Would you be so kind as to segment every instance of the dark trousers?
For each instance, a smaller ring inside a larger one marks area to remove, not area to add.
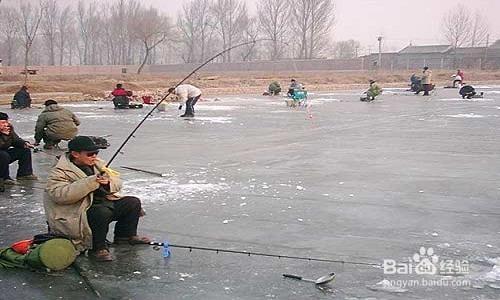
[[[431,89],[431,84],[423,84],[424,96],[429,96],[429,92]]]
[[[141,200],[135,197],[127,196],[112,202],[113,207],[109,207],[105,205],[101,204],[92,205],[87,212],[87,217],[89,225],[92,231],[93,241],[93,250],[97,250],[106,249],[106,238],[109,228],[109,224],[114,221],[118,222],[115,224],[114,237],[125,238],[137,235],[137,228],[141,210]]]
[[[113,103],[115,107],[115,108],[124,109],[128,109],[129,107],[130,99],[126,96],[117,96],[113,98]]]
[[[190,98],[188,98],[187,102],[186,100],[186,104],[185,115],[194,115],[194,106],[197,102],[201,96],[201,95],[198,96]]]
[[[32,165],[31,150],[27,148],[11,148],[7,150],[0,150],[0,177],[4,179],[10,178],[9,173],[9,165],[17,160],[19,165],[17,173],[17,177],[29,175],[33,174]]]
[[[58,145],[61,141],[61,139],[59,139],[51,135],[48,135],[46,130],[43,134],[42,136],[43,142],[44,140],[45,145],[52,146]]]

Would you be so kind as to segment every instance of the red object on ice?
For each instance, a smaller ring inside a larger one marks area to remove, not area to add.
[[[152,96],[142,96],[143,103],[146,104],[153,104],[153,101]]]
[[[26,254],[29,250],[32,244],[33,244],[33,240],[21,240],[23,241],[19,241],[13,244],[12,244],[10,248],[14,251],[19,254]]]

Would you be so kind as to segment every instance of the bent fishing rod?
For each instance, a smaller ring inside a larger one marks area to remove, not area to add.
[[[152,114],[158,106],[172,94],[172,92],[168,92],[146,115],[138,124],[127,137],[116,151],[108,162],[107,161],[106,167],[109,167],[117,155],[121,153],[121,151],[124,147],[134,135],[136,132],[142,125]],[[241,47],[247,45],[254,44],[260,41],[269,40],[267,39],[261,39],[257,40],[253,40],[248,42],[241,43],[223,50],[207,60],[191,72],[179,82],[174,86],[174,89],[183,83],[199,70],[218,57],[236,48]]]

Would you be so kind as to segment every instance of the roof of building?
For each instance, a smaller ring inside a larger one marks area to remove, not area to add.
[[[436,45],[416,46],[411,45],[404,48],[400,51],[399,50],[399,54],[416,54],[435,53],[444,53],[452,49],[452,46],[448,45]]]
[[[460,54],[468,54],[472,55],[477,54],[484,54],[487,48],[485,47],[461,47],[454,50],[457,52],[455,53]]]

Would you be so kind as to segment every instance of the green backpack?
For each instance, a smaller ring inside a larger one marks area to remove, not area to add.
[[[32,246],[27,254],[21,254],[17,253],[10,248],[0,249],[0,268],[23,268],[46,269],[53,271],[59,271],[67,268],[74,262],[77,256],[77,252],[74,246],[70,240],[62,238],[53,238],[41,244],[37,244]]]

